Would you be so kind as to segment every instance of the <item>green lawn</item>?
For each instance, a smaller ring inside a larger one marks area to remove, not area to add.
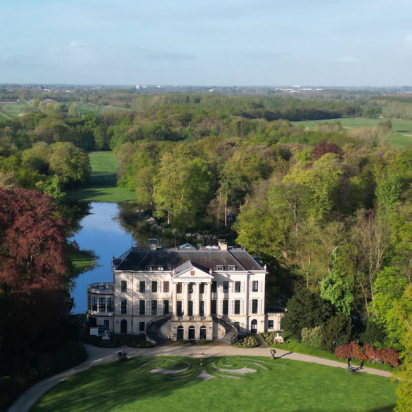
[[[97,152],[89,153],[92,170],[91,178],[88,183],[73,191],[69,191],[67,194],[71,199],[80,200],[106,202],[113,202],[132,201],[137,199],[134,192],[116,186],[117,179],[116,175],[118,168],[118,162],[111,152],[107,151],[108,152]]]
[[[24,108],[30,107],[30,104],[25,102],[21,102],[15,104],[1,103],[2,108],[3,112],[3,117],[5,118],[9,118],[16,117],[23,112],[20,110]],[[2,118],[0,118],[0,120],[5,120]]]
[[[388,145],[401,148],[405,148],[412,143],[412,120],[403,120],[391,119],[393,130],[395,132],[388,141]],[[358,118],[343,118],[331,120],[313,121],[293,122],[298,125],[303,125],[311,130],[315,129],[316,125],[322,123],[340,121],[344,129],[350,129],[364,127],[374,127],[386,119],[372,119],[360,117]]]
[[[386,378],[363,374],[350,374],[346,370],[314,364],[280,359],[272,362],[266,358],[256,358],[236,357],[203,359],[203,367],[199,367],[199,359],[168,357],[154,357],[150,358],[136,358],[122,364],[117,362],[95,367],[72,377],[59,384],[46,394],[29,410],[33,412],[48,412],[121,411],[126,412],[143,411],[147,412],[170,411],[230,411],[329,412],[391,412],[396,402],[396,384],[391,382]],[[179,370],[185,367],[183,359],[192,364],[189,370],[180,374],[184,378],[171,380],[171,375],[150,374],[150,370],[156,367]],[[244,376],[231,373],[230,369],[246,367],[257,370]],[[202,368],[217,378],[205,381],[195,378]],[[220,374],[237,377],[241,376],[243,379],[231,379],[218,376]],[[229,370],[224,372],[214,369],[212,362],[217,366]],[[148,361],[150,364],[138,369],[142,365]]]

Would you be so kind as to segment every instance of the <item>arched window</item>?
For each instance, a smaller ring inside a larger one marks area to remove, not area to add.
[[[127,320],[123,319],[122,321],[121,319],[121,333],[127,333]]]
[[[189,329],[189,340],[195,340],[195,328],[194,326],[190,326]]]
[[[251,332],[252,334],[256,334],[257,332],[257,321],[255,318],[253,321],[252,319],[251,326]]]
[[[201,326],[200,329],[200,339],[206,339],[206,328],[205,326]]]
[[[177,340],[183,340],[184,338],[184,330],[183,326],[178,326],[177,329]]]

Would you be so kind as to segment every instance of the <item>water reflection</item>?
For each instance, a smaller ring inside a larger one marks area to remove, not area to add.
[[[86,216],[81,222],[82,229],[72,238],[76,240],[81,249],[91,250],[98,256],[97,261],[97,266],[90,271],[80,275],[75,279],[75,286],[72,293],[75,303],[74,313],[84,313],[87,308],[87,287],[89,283],[108,281],[112,281],[111,263],[113,255],[117,257],[126,251],[132,244],[132,239],[131,234],[121,227],[117,219],[115,219],[119,213],[119,205],[112,203],[91,203],[90,215]]]

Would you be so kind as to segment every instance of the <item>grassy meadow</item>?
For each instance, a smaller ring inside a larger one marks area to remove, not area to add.
[[[412,120],[405,120],[391,119],[393,130],[395,132],[388,140],[387,145],[400,148],[404,149],[412,143]],[[378,124],[385,120],[384,118],[372,119],[360,117],[358,118],[342,118],[333,120],[311,121],[293,122],[297,125],[302,125],[312,130],[316,127],[317,124],[338,121],[342,124],[343,128],[348,130],[351,129],[363,127],[373,127],[378,126]]]
[[[117,180],[118,161],[113,155],[111,151],[103,151],[89,153],[92,170],[91,177],[89,181],[77,189],[67,193],[71,199],[88,201],[111,202],[133,201],[137,199],[134,192],[116,186]]]
[[[361,373],[349,373],[343,369],[302,362],[279,359],[270,362],[267,358],[256,358],[236,357],[203,359],[203,366],[199,367],[199,359],[167,357],[135,358],[125,363],[115,362],[91,368],[60,383],[42,397],[29,411],[34,412],[81,412],[98,410],[102,412],[111,411],[127,412],[142,411],[180,411],[215,412],[232,410],[242,412],[266,411],[291,412],[388,412],[393,410],[396,402],[396,385],[387,378]],[[178,370],[187,366],[183,361],[191,363],[189,370],[178,374],[179,379],[170,379],[171,375],[151,374],[150,371],[156,367]],[[244,375],[231,374],[230,369],[247,367],[258,371]],[[203,381],[195,378],[202,369],[216,377],[208,381]],[[226,369],[218,371],[213,365]],[[257,363],[265,365],[263,369]],[[222,377],[223,374],[232,378]]]

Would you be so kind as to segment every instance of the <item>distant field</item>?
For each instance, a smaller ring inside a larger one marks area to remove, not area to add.
[[[68,195],[71,199],[80,200],[106,202],[113,202],[132,201],[137,199],[134,192],[116,186],[117,180],[118,161],[112,154],[112,152],[93,152],[89,153],[92,170],[92,174],[89,182],[76,190],[68,192]]]
[[[396,132],[388,141],[388,145],[401,148],[405,148],[412,143],[412,120],[403,120],[391,119],[394,132]],[[363,127],[374,127],[386,119],[381,118],[377,119],[361,118],[341,118],[341,119],[314,121],[293,122],[298,125],[303,125],[311,130],[315,129],[317,124],[338,121],[342,124],[343,128],[348,129]]]
[[[8,119],[9,118],[16,117],[23,112],[21,110],[31,106],[30,105],[29,103],[14,103],[16,104],[10,103],[1,103],[2,111],[3,112],[0,116],[0,120]]]

